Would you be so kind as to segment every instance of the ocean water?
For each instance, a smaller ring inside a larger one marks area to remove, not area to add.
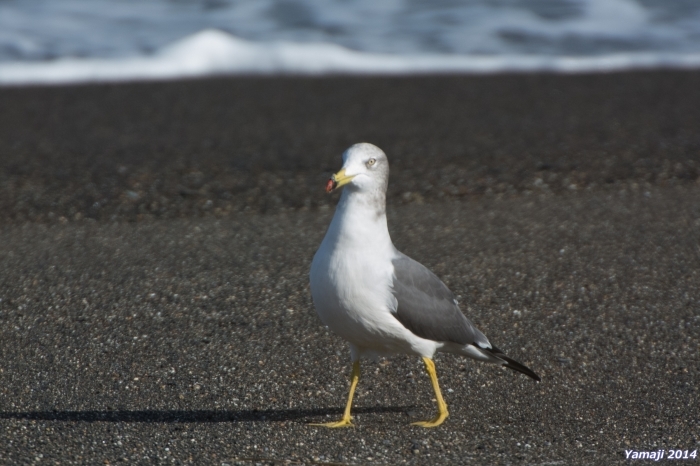
[[[700,1],[696,0],[223,0],[1,0],[0,5],[0,84],[60,83],[94,81],[160,79],[226,74],[345,74],[476,73],[543,70],[565,72],[607,71],[640,68],[700,68]]]

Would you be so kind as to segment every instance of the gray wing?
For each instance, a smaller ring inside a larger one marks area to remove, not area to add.
[[[397,301],[397,307],[394,314],[398,321],[413,333],[419,337],[435,341],[451,342],[464,345],[469,344],[476,344],[483,348],[492,348],[487,338],[466,318],[457,305],[453,294],[439,278],[423,265],[398,251],[398,256],[392,261],[394,268],[393,294]]]

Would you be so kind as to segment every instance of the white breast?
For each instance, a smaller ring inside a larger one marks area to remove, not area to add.
[[[410,352],[411,341],[418,338],[407,330],[390,314],[397,304],[391,290],[393,275],[392,261],[395,251],[388,233],[385,216],[365,211],[361,205],[341,201],[329,229],[313,260],[310,274],[311,290],[315,308],[320,318],[331,330],[359,348],[381,353]],[[361,215],[363,221],[357,221]]]

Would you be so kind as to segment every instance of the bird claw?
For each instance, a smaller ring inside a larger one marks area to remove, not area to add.
[[[436,427],[442,424],[447,417],[447,415],[438,414],[435,418],[425,421],[421,421],[412,423],[412,425],[421,427],[428,428]]]
[[[331,428],[354,427],[354,424],[349,420],[351,419],[341,419],[340,421],[325,423],[312,423],[309,425],[314,426]]]

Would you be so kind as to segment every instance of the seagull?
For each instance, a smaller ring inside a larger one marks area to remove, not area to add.
[[[461,311],[453,294],[443,282],[426,267],[397,250],[393,244],[388,231],[386,212],[386,193],[389,175],[388,158],[381,149],[369,143],[357,143],[343,152],[343,168],[332,176],[326,186],[327,193],[344,187],[333,218],[322,242],[313,259],[310,271],[310,286],[315,309],[322,322],[350,344],[352,366],[350,391],[343,417],[339,421],[315,425],[333,428],[353,426],[350,415],[354,393],[360,378],[360,358],[394,354],[421,356],[435,393],[438,411],[434,419],[413,423],[422,427],[437,427],[448,417],[447,406],[440,391],[433,356],[439,352],[453,353],[481,361],[501,365],[524,374],[538,382],[541,378],[526,366],[508,357],[488,340]]]

